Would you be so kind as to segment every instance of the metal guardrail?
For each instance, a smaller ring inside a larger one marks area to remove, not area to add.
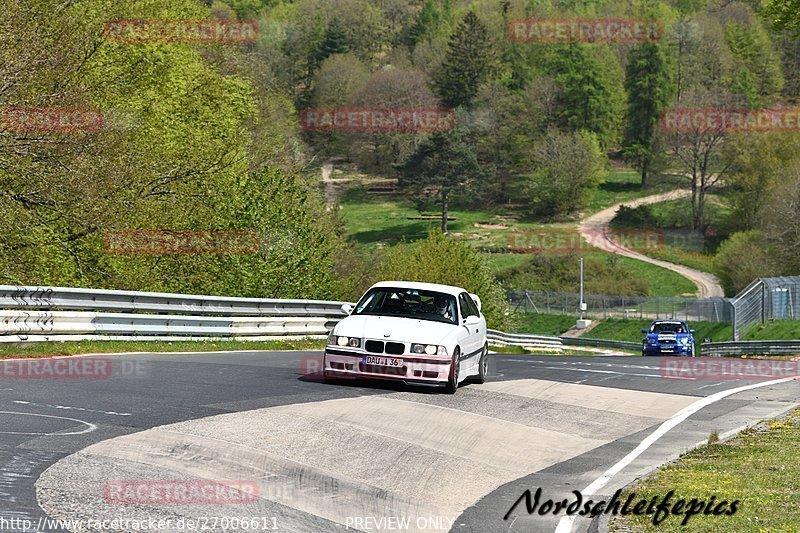
[[[82,340],[88,340],[103,336],[112,336],[116,337],[135,336],[143,337],[158,336],[183,339],[196,337],[211,338],[271,338],[288,335],[307,336],[325,338],[335,322],[325,317],[218,317],[179,315],[159,315],[124,313],[52,311],[6,311],[0,311],[0,342],[22,342],[31,337],[45,336],[49,340],[57,339],[62,335],[82,336]]]
[[[35,309],[71,311],[149,312],[154,313],[181,313],[195,315],[241,316],[319,316],[344,317],[345,313],[340,308],[344,302],[307,300],[243,298],[163,293],[51,287],[17,286],[0,285],[0,309]]]
[[[26,342],[72,340],[220,340],[224,339],[257,340],[300,338],[325,339],[337,321],[347,315],[341,309],[343,302],[316,300],[263,299],[253,298],[230,298],[214,296],[54,287],[0,286],[0,342]]]
[[[744,341],[703,343],[701,346],[701,352],[702,356],[716,357],[749,355],[800,355],[800,340],[777,340],[773,341]]]
[[[24,342],[70,340],[217,340],[227,339],[256,340],[299,338],[325,338],[337,322],[346,315],[341,309],[343,302],[315,300],[296,300],[216,297],[212,296],[50,287],[0,286],[0,342]],[[560,351],[564,344],[635,351],[641,350],[641,343],[583,338],[563,338],[541,335],[511,334],[489,329],[488,338],[493,344],[527,346],[540,349]],[[800,354],[800,341],[708,342],[701,347],[704,356],[757,354],[786,355]]]
[[[621,341],[599,339],[595,339],[580,337],[560,337],[560,339],[563,343],[575,346],[584,346],[602,348],[607,348],[638,352],[643,348],[641,342]]]
[[[505,346],[509,345],[548,350],[561,351],[563,347],[562,341],[557,337],[537,335],[519,334],[511,334],[495,330],[488,329],[487,332],[487,339],[491,344]]]

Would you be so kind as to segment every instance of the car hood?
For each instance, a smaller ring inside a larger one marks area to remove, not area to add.
[[[460,326],[432,321],[398,317],[365,315],[351,315],[340,321],[333,330],[335,335],[352,337],[432,344],[440,344]]]
[[[678,340],[682,338],[691,338],[691,335],[687,333],[648,333],[646,338],[661,340]]]

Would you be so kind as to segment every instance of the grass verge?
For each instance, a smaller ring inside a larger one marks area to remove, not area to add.
[[[797,450],[800,443],[800,409],[781,419],[772,420],[745,431],[725,443],[714,443],[688,453],[676,462],[659,471],[630,490],[636,493],[635,501],[664,497],[669,491],[674,491],[673,504],[679,499],[709,502],[711,497],[715,498],[715,506],[723,500],[730,502],[739,500],[736,512],[731,516],[700,513],[690,518],[683,528],[680,523],[686,516],[671,516],[657,526],[653,525],[652,516],[613,517],[608,528],[613,532],[628,531],[672,531],[701,532],[724,531],[800,531],[800,463],[797,459]]]
[[[546,314],[520,313],[518,316],[518,324],[515,333],[520,333],[559,336],[576,324],[577,318],[573,316],[553,314]]]
[[[148,352],[198,352],[221,351],[252,350],[322,350],[326,344],[324,340],[302,339],[304,340],[248,341],[222,341],[208,342],[188,341],[170,342],[148,341],[87,341],[65,342],[45,342],[25,344],[19,343],[0,344],[0,359],[15,358],[36,358],[56,356],[64,356],[93,353]]]
[[[744,340],[800,340],[800,320],[782,320],[780,321],[774,321],[754,328],[746,334]]]

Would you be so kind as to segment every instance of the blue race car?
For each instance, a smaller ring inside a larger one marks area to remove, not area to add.
[[[678,355],[695,357],[695,342],[692,335],[696,330],[690,330],[685,322],[676,320],[656,320],[651,323],[649,329],[642,329],[642,333],[647,334],[642,343],[642,355]]]

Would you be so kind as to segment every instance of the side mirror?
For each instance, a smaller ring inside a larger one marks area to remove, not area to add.
[[[697,331],[693,329],[691,329],[689,330],[690,334],[693,334]]]
[[[341,309],[345,314],[350,315],[353,309],[352,305],[348,303],[346,303],[341,306]]]
[[[641,329],[641,332],[645,334],[649,331],[646,329]]]
[[[464,325],[468,326],[472,326],[477,325],[480,323],[480,319],[478,316],[472,315],[467,317],[464,320]]]

